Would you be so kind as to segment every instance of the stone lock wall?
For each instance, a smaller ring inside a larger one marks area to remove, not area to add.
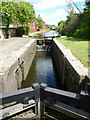
[[[88,74],[88,69],[84,67],[82,63],[74,56],[72,54],[70,51],[71,50],[66,49],[58,40],[54,39],[52,45],[52,53],[54,62],[56,66],[57,71],[60,79],[60,81],[64,86],[66,90],[74,92],[80,92],[80,90],[85,88],[85,83],[89,81]]]
[[[14,91],[21,88],[21,82],[26,79],[26,77],[31,66],[31,65],[36,53],[36,40],[33,39],[31,40],[26,44],[25,45],[24,47],[17,51],[17,55],[16,52],[14,56],[12,59],[10,57],[5,64],[9,65],[8,66],[7,69],[2,71],[2,73],[0,73],[0,92],[3,92],[1,93],[5,92]]]

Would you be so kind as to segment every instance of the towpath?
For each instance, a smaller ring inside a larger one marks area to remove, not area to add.
[[[5,40],[7,39],[0,41],[0,73],[1,71],[2,66],[4,66],[6,61],[7,61],[16,54],[17,54],[18,50],[24,46],[25,44],[29,42],[31,38],[11,38],[9,39]]]

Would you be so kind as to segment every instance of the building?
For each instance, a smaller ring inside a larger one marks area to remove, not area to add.
[[[30,32],[36,32],[37,30],[37,26],[36,22],[32,22],[34,23],[29,23],[30,27]]]
[[[37,23],[36,21],[32,23],[28,23],[30,24],[30,32],[35,32],[41,30],[47,30],[45,29],[49,26],[44,22],[43,28],[39,29],[38,30]]]

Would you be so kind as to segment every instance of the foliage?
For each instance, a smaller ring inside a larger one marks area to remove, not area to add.
[[[37,17],[37,27],[40,28],[38,29],[43,28],[44,22],[40,16],[39,14]]]
[[[23,27],[17,27],[16,30],[16,36],[18,37],[22,37],[22,36],[24,32]]]
[[[17,27],[17,26],[21,24],[22,25],[27,25],[28,23],[33,21],[34,19],[35,21],[35,12],[32,5],[30,3],[26,2],[2,2],[1,13],[2,11],[2,25],[6,26],[6,29],[7,33],[6,34],[8,39],[9,35],[9,27],[11,24]]]
[[[58,28],[57,26],[56,30],[63,35],[62,29],[63,29],[66,22],[67,21],[60,21],[58,24]]]
[[[31,3],[24,2],[20,2],[19,4],[18,2],[16,9],[18,14],[16,15],[18,19],[18,22],[22,24],[23,25],[24,24],[28,24],[28,23],[33,21],[35,18],[35,12],[32,5],[29,4]]]
[[[50,25],[48,25],[47,29],[50,30],[52,29],[52,26]]]
[[[58,24],[58,28],[57,29],[61,34],[62,35],[72,36],[80,38],[83,38],[90,39],[90,32],[89,34],[90,30],[90,3],[85,6],[87,7],[83,10],[82,14],[81,12],[78,8],[79,13],[77,14],[75,13],[71,0],[66,0],[68,1],[67,4],[67,10],[68,14],[67,19],[64,25],[63,26],[63,22],[61,20]]]
[[[28,35],[30,29],[29,26],[20,26],[22,27],[17,27],[16,32],[16,36],[18,37],[22,37],[22,35]]]
[[[24,35],[28,35],[30,28],[29,26],[23,26],[24,30]]]
[[[88,38],[90,39],[90,32],[89,34],[90,30],[90,5],[88,5],[84,11],[83,16],[79,29],[78,28],[74,34],[75,37]]]
[[[68,14],[67,19],[66,21],[60,21],[58,24],[58,29],[57,27],[58,33],[59,31],[61,35],[73,36],[73,34],[76,30],[78,27],[80,23],[80,21],[78,15],[76,14],[74,9],[72,0],[67,0],[67,9],[66,10]]]
[[[2,17],[2,25],[5,25],[6,27],[6,36],[8,39],[9,33],[9,25],[13,23],[15,16],[15,9],[16,3],[8,2],[2,2],[1,12],[3,13],[1,13]]]
[[[66,3],[67,1],[66,7],[67,5],[67,9],[66,10],[68,14],[67,18],[66,23],[67,24],[72,20],[75,15],[75,10],[74,9],[72,0],[67,0]]]
[[[78,27],[80,23],[80,21],[78,17],[79,16],[74,15],[72,19],[68,22],[68,25],[66,20],[66,24],[62,30],[63,32],[64,33],[68,36],[73,36],[74,33]]]
[[[71,18],[67,18],[67,20],[65,21],[60,21],[58,24],[57,31],[60,32],[61,35],[73,36],[73,34],[76,30],[78,27],[80,23],[79,17],[77,15],[73,15],[72,20]]]

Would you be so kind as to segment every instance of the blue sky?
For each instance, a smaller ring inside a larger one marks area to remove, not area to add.
[[[66,16],[69,14],[66,12],[66,0],[26,0],[26,1],[31,3],[33,6],[36,13],[36,17],[39,13],[42,18],[46,23],[46,24],[57,25],[59,21],[64,20],[66,20]],[[76,3],[80,9],[81,11],[85,6],[84,0],[71,0]],[[76,8],[75,7],[75,11],[78,12]]]

